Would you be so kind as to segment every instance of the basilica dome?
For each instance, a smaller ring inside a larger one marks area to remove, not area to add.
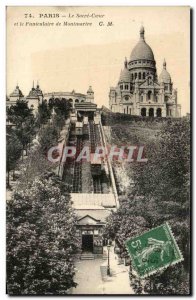
[[[130,60],[130,61],[141,60],[149,60],[154,61],[154,55],[152,50],[150,46],[145,42],[144,35],[144,27],[142,26],[140,30],[140,39],[139,41],[133,49],[131,53]]]

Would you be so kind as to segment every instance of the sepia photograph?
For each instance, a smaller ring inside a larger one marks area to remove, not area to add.
[[[6,293],[11,296],[49,296],[53,295],[76,296],[105,296],[109,295],[130,296],[186,296],[191,295],[191,143],[191,46],[191,7],[185,6],[6,6]]]

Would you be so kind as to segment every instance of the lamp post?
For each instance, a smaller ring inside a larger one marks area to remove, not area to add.
[[[110,272],[110,255],[109,257],[110,251],[110,246],[108,243],[107,247],[108,253],[108,260],[107,271],[107,275],[110,276],[111,275]]]

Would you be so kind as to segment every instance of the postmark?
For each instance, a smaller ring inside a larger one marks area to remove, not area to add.
[[[183,261],[183,257],[175,240],[174,236],[168,223],[162,225],[148,231],[139,236],[130,239],[126,241],[126,246],[130,256],[132,260],[132,265],[134,269],[140,278],[144,278],[149,276],[172,265],[176,264]]]

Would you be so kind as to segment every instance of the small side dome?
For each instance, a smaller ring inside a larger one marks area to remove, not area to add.
[[[24,97],[22,92],[19,87],[17,83],[17,85],[15,89],[10,95],[10,97],[21,97],[19,98]]]
[[[27,97],[28,98],[37,98],[38,96],[37,91],[34,86],[34,82],[33,80],[33,84],[32,88],[29,93]]]
[[[122,69],[120,75],[119,82],[130,82],[131,76],[130,78],[130,73],[127,67],[128,61],[127,63],[127,58],[125,58],[124,67],[123,71]]]
[[[163,69],[159,77],[159,81],[162,83],[167,83],[167,84],[169,83],[170,85],[171,81],[171,77],[169,73],[166,69],[166,63],[165,58],[163,64]]]

